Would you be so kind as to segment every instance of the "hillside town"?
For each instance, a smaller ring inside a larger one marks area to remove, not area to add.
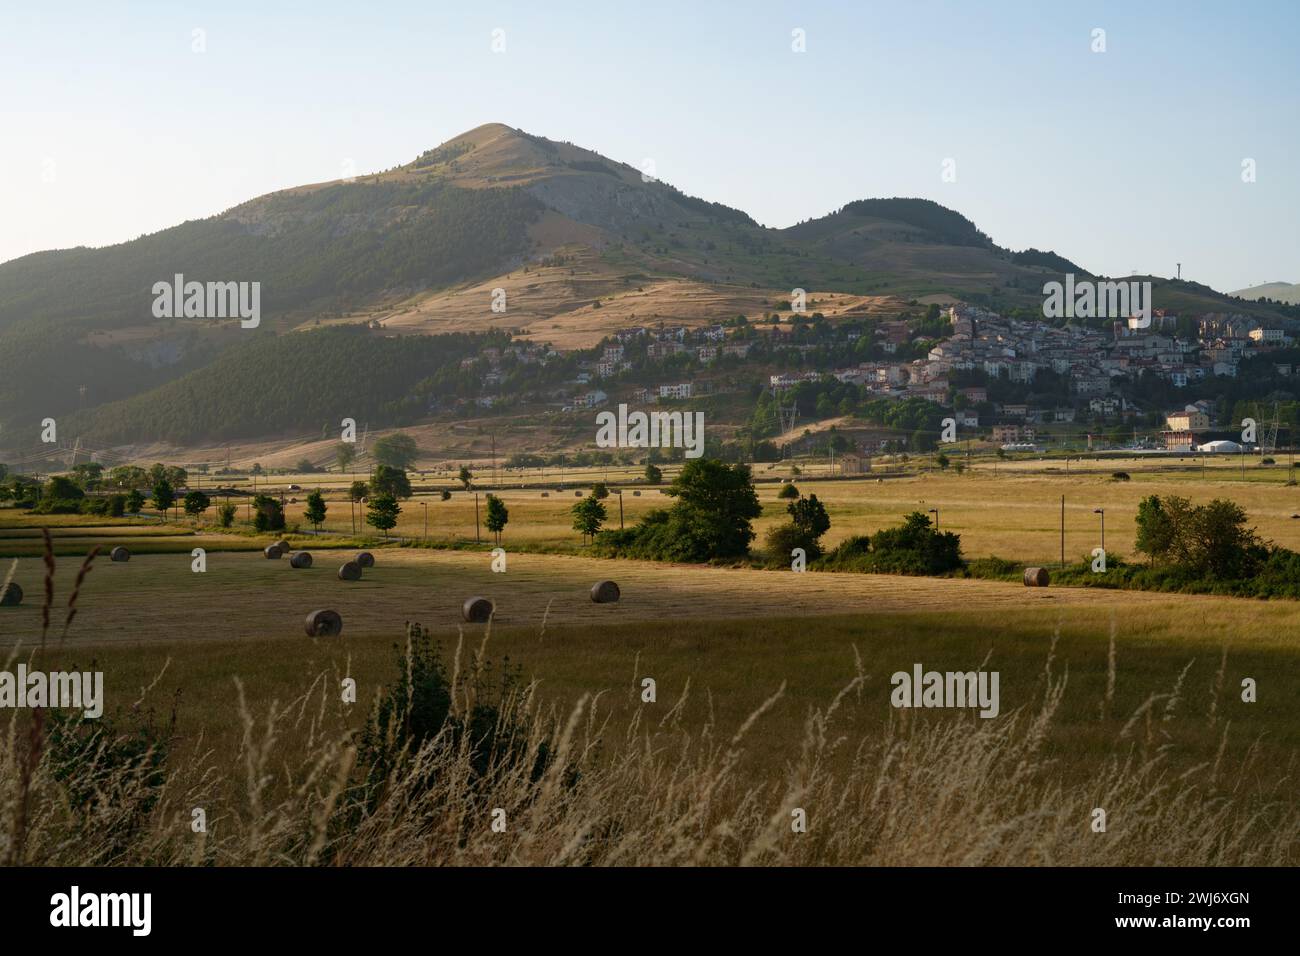
[[[778,397],[808,385],[835,383],[854,386],[861,400],[925,400],[949,412],[961,432],[1015,450],[1032,448],[1045,426],[1098,426],[1097,430],[1133,423],[1133,446],[1188,451],[1212,428],[1220,410],[1215,400],[1198,395],[1207,382],[1236,377],[1241,363],[1284,350],[1294,342],[1288,329],[1264,327],[1249,315],[1218,313],[1183,319],[1169,311],[1155,310],[1147,328],[1139,317],[1101,325],[1056,324],[1023,316],[1010,317],[969,305],[953,305],[942,311],[930,307],[937,324],[922,332],[908,319],[829,324],[817,313],[751,324],[742,317],[728,325],[621,328],[592,350],[564,353],[540,343],[518,339],[462,361],[462,369],[478,375],[479,393],[472,401],[481,408],[537,401],[562,414],[575,414],[616,400],[638,405],[685,401],[760,386]],[[570,373],[543,387],[520,391],[510,385],[511,368],[558,366]],[[1165,407],[1133,397],[1126,381],[1180,396]],[[1051,404],[1029,400],[1046,376],[1054,383]],[[1279,360],[1271,367],[1280,377],[1294,374],[1293,363]],[[1026,400],[1008,400],[1005,395],[1018,390]],[[1138,439],[1139,424],[1148,436]]]

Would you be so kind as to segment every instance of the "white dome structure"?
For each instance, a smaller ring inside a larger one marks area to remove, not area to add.
[[[1227,440],[1217,440],[1204,443],[1198,446],[1197,450],[1201,452],[1214,453],[1239,453],[1243,450],[1241,445],[1235,442]]]

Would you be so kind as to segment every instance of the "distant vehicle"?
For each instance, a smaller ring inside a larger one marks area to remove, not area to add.
[[[302,490],[300,486],[296,484],[292,484],[288,486],[288,491],[300,491]]]

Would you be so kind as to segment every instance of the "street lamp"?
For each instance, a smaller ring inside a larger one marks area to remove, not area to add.
[[[1103,507],[1098,509],[1094,509],[1094,513],[1100,515],[1101,547],[1104,553],[1105,550],[1104,537],[1104,519],[1105,511]]]
[[[428,538],[428,502],[424,500],[421,504],[424,511],[424,538],[427,544]]]
[[[934,520],[935,530],[937,534],[939,527],[939,511],[937,508],[933,508],[928,511],[935,516]]]

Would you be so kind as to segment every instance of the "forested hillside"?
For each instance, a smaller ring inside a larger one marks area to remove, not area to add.
[[[82,384],[99,400],[139,390],[141,375],[164,376],[166,369],[148,370],[118,351],[82,344],[86,333],[154,323],[152,285],[182,272],[188,280],[260,281],[263,318],[313,305],[342,309],[378,290],[444,284],[504,267],[525,249],[527,226],[541,213],[541,203],[516,189],[468,190],[435,182],[413,184],[357,182],[264,197],[215,218],[191,222],[114,247],[41,253],[0,265],[0,422],[51,415],[76,407]]]
[[[499,340],[494,336],[454,334],[435,336],[386,337],[352,325],[278,336],[267,332],[252,333],[248,342],[224,353],[210,365],[146,393],[68,418],[67,429],[95,444],[114,443],[216,441],[334,427],[346,416],[378,426],[407,423],[425,412],[429,398],[454,392],[460,360]]]

